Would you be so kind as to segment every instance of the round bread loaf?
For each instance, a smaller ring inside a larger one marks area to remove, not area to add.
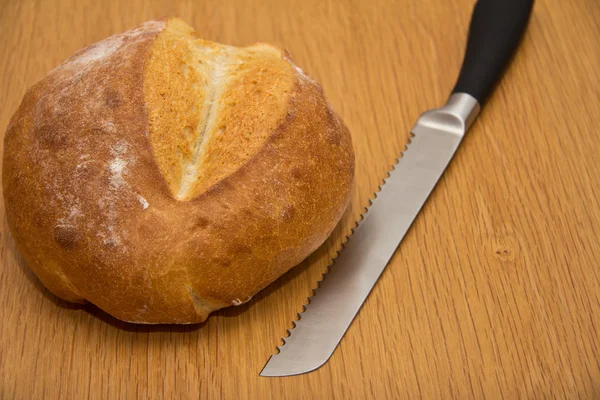
[[[139,323],[198,323],[219,308],[243,303],[314,251],[331,233],[347,205],[354,175],[354,155],[348,130],[326,102],[321,87],[294,64],[283,50],[264,44],[238,48],[205,41],[181,20],[171,18],[148,22],[123,34],[115,35],[79,51],[35,84],[27,93],[6,131],[3,167],[3,189],[8,223],[21,254],[46,287],[60,298],[73,302],[91,302],[120,320]]]

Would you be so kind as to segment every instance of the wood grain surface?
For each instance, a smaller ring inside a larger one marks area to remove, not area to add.
[[[596,0],[538,0],[525,40],[508,71],[329,363],[313,373],[289,378],[262,378],[257,376],[355,222],[406,143],[413,123],[422,111],[443,104],[452,87],[461,62],[473,0],[248,0],[172,1],[130,0],[0,0],[0,132],[4,132],[27,87],[79,48],[153,18],[168,15],[181,16],[208,39],[240,46],[262,40],[285,47],[303,69],[323,84],[325,94],[352,131],[357,160],[356,185],[350,208],[329,240],[309,258],[243,306],[217,312],[205,324],[192,326],[138,326],[121,323],[92,307],[72,306],[47,292],[16,251],[2,212],[0,280],[0,398],[36,399],[123,398],[297,399],[472,398],[600,398],[600,3]]]

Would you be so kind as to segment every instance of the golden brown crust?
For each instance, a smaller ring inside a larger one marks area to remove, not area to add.
[[[20,251],[47,288],[69,301],[89,301],[121,320],[148,323],[189,323],[202,321],[215,309],[244,302],[315,250],[330,234],[347,205],[354,172],[354,159],[349,132],[325,101],[320,86],[298,70],[283,122],[270,134],[260,149],[244,165],[189,201],[175,200],[157,164],[148,136],[148,121],[142,95],[144,64],[155,36],[165,27],[165,21],[155,21],[111,40],[127,44],[120,47],[105,43],[101,63],[93,46],[77,54],[30,89],[8,127],[5,139],[3,185],[8,222]]]

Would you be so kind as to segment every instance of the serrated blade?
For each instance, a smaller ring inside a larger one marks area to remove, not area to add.
[[[286,376],[306,373],[323,365],[330,357],[389,261],[457,149],[465,132],[479,112],[479,105],[476,99],[465,93],[452,94],[446,106],[422,114],[412,131],[412,140],[379,191],[343,249],[311,298],[277,354],[271,356],[260,375],[265,376]]]

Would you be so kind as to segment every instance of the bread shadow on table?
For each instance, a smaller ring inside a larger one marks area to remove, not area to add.
[[[72,303],[59,298],[47,289],[28,266],[16,248],[14,241],[7,225],[6,218],[4,218],[4,228],[7,233],[6,242],[8,248],[14,253],[17,264],[23,273],[26,279],[30,282],[41,292],[44,297],[62,309],[82,311],[118,329],[130,332],[189,332],[199,330],[214,317],[223,317],[227,318],[239,316],[258,304],[277,291],[282,290],[318,260],[324,257],[329,257],[329,243],[338,239],[343,232],[339,223],[330,237],[301,263],[294,267],[258,293],[248,302],[238,306],[225,308],[212,313],[207,320],[201,323],[181,325],[173,324],[139,324],[124,322],[113,317],[91,303],[83,304]]]

